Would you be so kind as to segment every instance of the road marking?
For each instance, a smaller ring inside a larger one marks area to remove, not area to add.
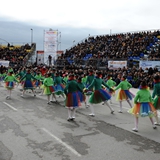
[[[81,154],[80,154],[70,146],[62,141],[62,140],[57,137],[50,132],[46,129],[45,128],[41,128],[41,129],[52,137],[56,140],[61,144],[64,146],[77,156],[80,157],[81,157]]]
[[[18,110],[9,104],[5,102],[3,102],[3,103],[13,110],[16,111]]]

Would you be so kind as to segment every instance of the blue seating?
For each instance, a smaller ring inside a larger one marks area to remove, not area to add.
[[[144,53],[140,53],[140,58],[143,58],[144,57]]]
[[[147,46],[146,49],[148,51],[150,51],[150,46]]]
[[[130,58],[129,56],[129,60],[133,60],[133,59],[132,55]]]

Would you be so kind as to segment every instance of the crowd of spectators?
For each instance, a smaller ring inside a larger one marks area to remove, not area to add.
[[[0,45],[0,60],[3,61],[1,60],[6,61],[10,61],[10,64],[9,65],[13,67],[19,67],[25,64],[26,60],[27,60],[26,57],[31,51],[31,46],[29,44],[21,45],[23,46],[17,45],[14,46],[9,44],[6,46],[4,46]]]
[[[105,66],[107,65],[109,60],[127,60],[131,67],[135,65],[138,66],[139,59],[140,60],[145,60],[147,57],[147,60],[155,60],[155,61],[160,59],[160,40],[159,42],[160,34],[160,30],[155,30],[157,31],[147,31],[131,33],[126,33],[110,35],[93,36],[88,37],[88,39],[86,39],[81,43],[79,43],[66,51],[66,52],[59,57],[58,58],[57,62],[57,66],[64,65],[62,66],[74,65],[78,66],[82,65],[86,67],[87,66]]]
[[[118,82],[121,75],[126,75],[128,80],[133,86],[133,87],[137,88],[142,80],[145,78],[150,88],[153,88],[153,78],[154,74],[158,74],[159,73],[157,68],[147,68],[143,70],[141,67],[139,70],[139,61],[145,61],[143,60],[154,61],[160,61],[160,30],[155,30],[153,31],[146,31],[131,33],[125,33],[110,35],[91,36],[84,40],[83,42],[79,43],[66,51],[65,53],[58,57],[56,65],[58,67],[64,67],[70,70],[81,70],[85,71],[91,68],[94,70],[100,70],[103,68],[102,72],[104,77],[109,74],[112,75],[113,80]],[[123,68],[115,69],[117,70],[112,70],[108,68],[108,60],[113,60],[118,61],[123,60],[127,61],[127,66]]]
[[[111,75],[113,80],[116,80],[117,86],[120,81],[120,76],[125,75],[128,81],[132,84],[133,87],[138,88],[142,80],[146,80],[150,88],[153,88],[153,76],[159,73],[157,68],[149,68],[143,69],[134,64],[136,61],[136,65],[140,60],[150,60],[155,61],[160,60],[160,31],[158,30],[156,31],[147,31],[134,33],[130,33],[110,35],[96,36],[89,37],[81,43],[79,43],[66,51],[65,53],[59,56],[54,67],[56,69],[58,69],[62,77],[66,73],[74,72],[76,74],[83,76],[88,74],[88,70],[91,69],[95,71],[97,70],[101,70],[103,79],[106,79],[107,75]],[[24,64],[24,59],[28,53],[28,52],[31,48],[28,44],[19,48],[12,46],[7,46],[6,48],[0,47],[0,60],[10,60],[10,65],[16,73]],[[114,69],[109,69],[107,65],[109,60],[123,60],[128,61],[127,66],[122,68]],[[44,69],[44,64],[38,65],[36,63],[29,66],[31,69],[35,68],[35,70],[40,69]],[[3,73],[7,68],[0,66],[0,72]],[[54,66],[45,66],[45,70],[50,70]]]

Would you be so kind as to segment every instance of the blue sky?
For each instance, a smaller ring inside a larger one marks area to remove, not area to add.
[[[23,1],[25,0],[9,0],[1,2],[0,17],[0,43],[5,43],[5,41],[12,43],[31,43],[31,27],[33,30],[33,40],[37,45],[37,50],[43,50],[43,36],[44,30],[52,29],[61,32],[61,39],[59,36],[59,41],[61,41],[61,45],[57,48],[64,50],[71,47],[73,45],[73,41],[75,40],[75,44],[88,37],[88,35],[100,35],[134,31],[151,30],[160,28],[159,15],[160,15],[159,11],[160,1],[158,0],[102,0],[97,1],[95,0],[47,0],[43,1],[31,0]]]

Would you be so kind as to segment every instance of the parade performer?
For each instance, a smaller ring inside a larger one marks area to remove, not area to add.
[[[107,77],[106,83],[109,87],[113,89],[112,91],[110,90],[107,91],[110,93],[111,96],[110,101],[111,105],[112,103],[112,96],[115,95],[114,87],[116,86],[116,82],[112,80],[112,78],[109,74]],[[104,106],[104,103],[103,104]]]
[[[90,69],[89,71],[89,75],[87,77],[86,81],[86,85],[85,85],[87,89],[90,84],[91,86],[91,84],[95,77],[93,70]],[[86,104],[87,102],[86,107],[89,107],[89,102],[88,104],[89,98],[93,92],[93,89],[95,88],[91,87],[90,90],[89,89],[86,93],[85,91],[86,97]]]
[[[26,73],[26,69],[25,68],[20,68],[22,69],[19,69],[18,73],[14,76],[20,80]],[[21,85],[23,85],[25,80],[24,79],[21,83]],[[18,85],[17,86],[18,88]]]
[[[87,77],[85,73],[84,74],[82,80],[82,82],[85,86],[87,79]]]
[[[80,88],[79,87],[75,79],[73,74],[71,74],[70,76],[69,74],[69,79],[68,84],[67,82],[65,89],[64,87],[64,92],[66,95],[65,105],[68,109],[68,119],[66,120],[70,121],[75,119],[75,115],[76,109],[77,108],[81,106],[80,97],[79,99],[78,91],[82,89]]]
[[[133,114],[135,117],[135,126],[132,130],[136,132],[138,132],[138,118],[140,117],[144,117],[148,116],[149,117],[153,127],[153,129],[156,129],[156,127],[153,121],[152,117],[158,114],[157,113],[157,112],[152,103],[152,100],[150,92],[147,85],[145,81],[142,81],[140,86],[139,89],[140,89],[136,94],[135,98],[134,99],[134,105],[135,103],[134,107],[129,110],[129,113]]]
[[[25,91],[31,89],[29,90],[33,90],[32,91],[35,97],[36,95],[34,89],[35,89],[33,84],[32,79],[37,80],[30,72],[30,69],[28,69],[26,74],[20,79],[20,82],[24,80],[25,79],[23,86],[23,91],[21,97],[25,97],[24,96]]]
[[[55,89],[54,87],[54,83],[52,77],[51,78],[51,73],[47,73],[46,76],[46,77],[43,82],[44,86],[44,94],[47,95],[47,101],[48,99],[47,104],[51,104],[50,97],[52,94],[52,101],[54,96],[56,102],[57,102],[56,97],[54,93]]]
[[[64,73],[63,76],[63,80],[65,81],[65,85],[66,84],[68,80],[68,76],[67,73]]]
[[[80,88],[82,89],[78,91],[78,93],[81,103],[83,103],[84,101],[86,107],[86,97],[84,93],[85,92],[81,92],[85,89],[85,86],[82,82],[82,78],[80,77],[79,76],[77,81],[79,88]]]
[[[15,84],[13,83],[18,82],[16,83],[20,82],[14,77],[16,76],[13,76],[13,72],[14,71],[10,70],[7,76],[6,76],[4,80],[5,84],[5,88],[6,87],[8,91],[8,95],[7,95],[6,99],[11,99],[11,92],[14,88],[14,86]]]
[[[41,81],[40,79],[41,83],[41,87],[40,85],[41,93],[39,94],[40,96],[44,94],[44,86],[43,82],[46,77],[47,74],[43,76],[41,76]]]
[[[20,68],[18,72],[15,76],[16,78],[17,76],[20,80],[26,73],[26,72],[24,68]]]
[[[116,90],[120,89],[119,93],[118,91],[117,100],[118,100],[120,104],[120,108],[119,113],[123,113],[122,108],[122,102],[123,100],[127,101],[131,108],[132,108],[132,103],[131,105],[130,99],[131,101],[134,96],[129,90],[132,86],[126,79],[126,76],[122,76],[121,78],[121,82],[119,84],[115,89]]]
[[[94,108],[92,104],[98,104],[102,102],[106,102],[105,103],[109,108],[111,112],[112,115],[114,112],[113,108],[109,105],[107,101],[112,97],[110,95],[106,90],[102,89],[102,85],[103,85],[109,89],[112,90],[104,81],[101,77],[101,73],[99,70],[96,74],[96,76],[92,82],[90,86],[88,86],[88,89],[94,88],[94,91],[91,96],[89,100],[91,112],[92,113],[88,115],[95,116],[94,112]]]
[[[36,80],[37,79],[34,84],[35,86],[35,88],[39,88],[40,90],[40,87],[42,83],[41,84],[42,76],[40,72],[37,72],[35,76]]]
[[[158,75],[157,74],[154,78],[154,86],[152,96],[153,101],[153,105],[157,111],[158,110],[160,109],[160,76]],[[156,122],[153,124],[157,125],[160,125],[160,123],[158,117],[158,113],[155,118],[156,118]]]
[[[54,78],[54,85],[55,89],[54,93],[57,95],[62,95],[62,96],[65,100],[64,89],[64,84],[66,83],[60,75],[59,72],[56,72],[56,74]]]

